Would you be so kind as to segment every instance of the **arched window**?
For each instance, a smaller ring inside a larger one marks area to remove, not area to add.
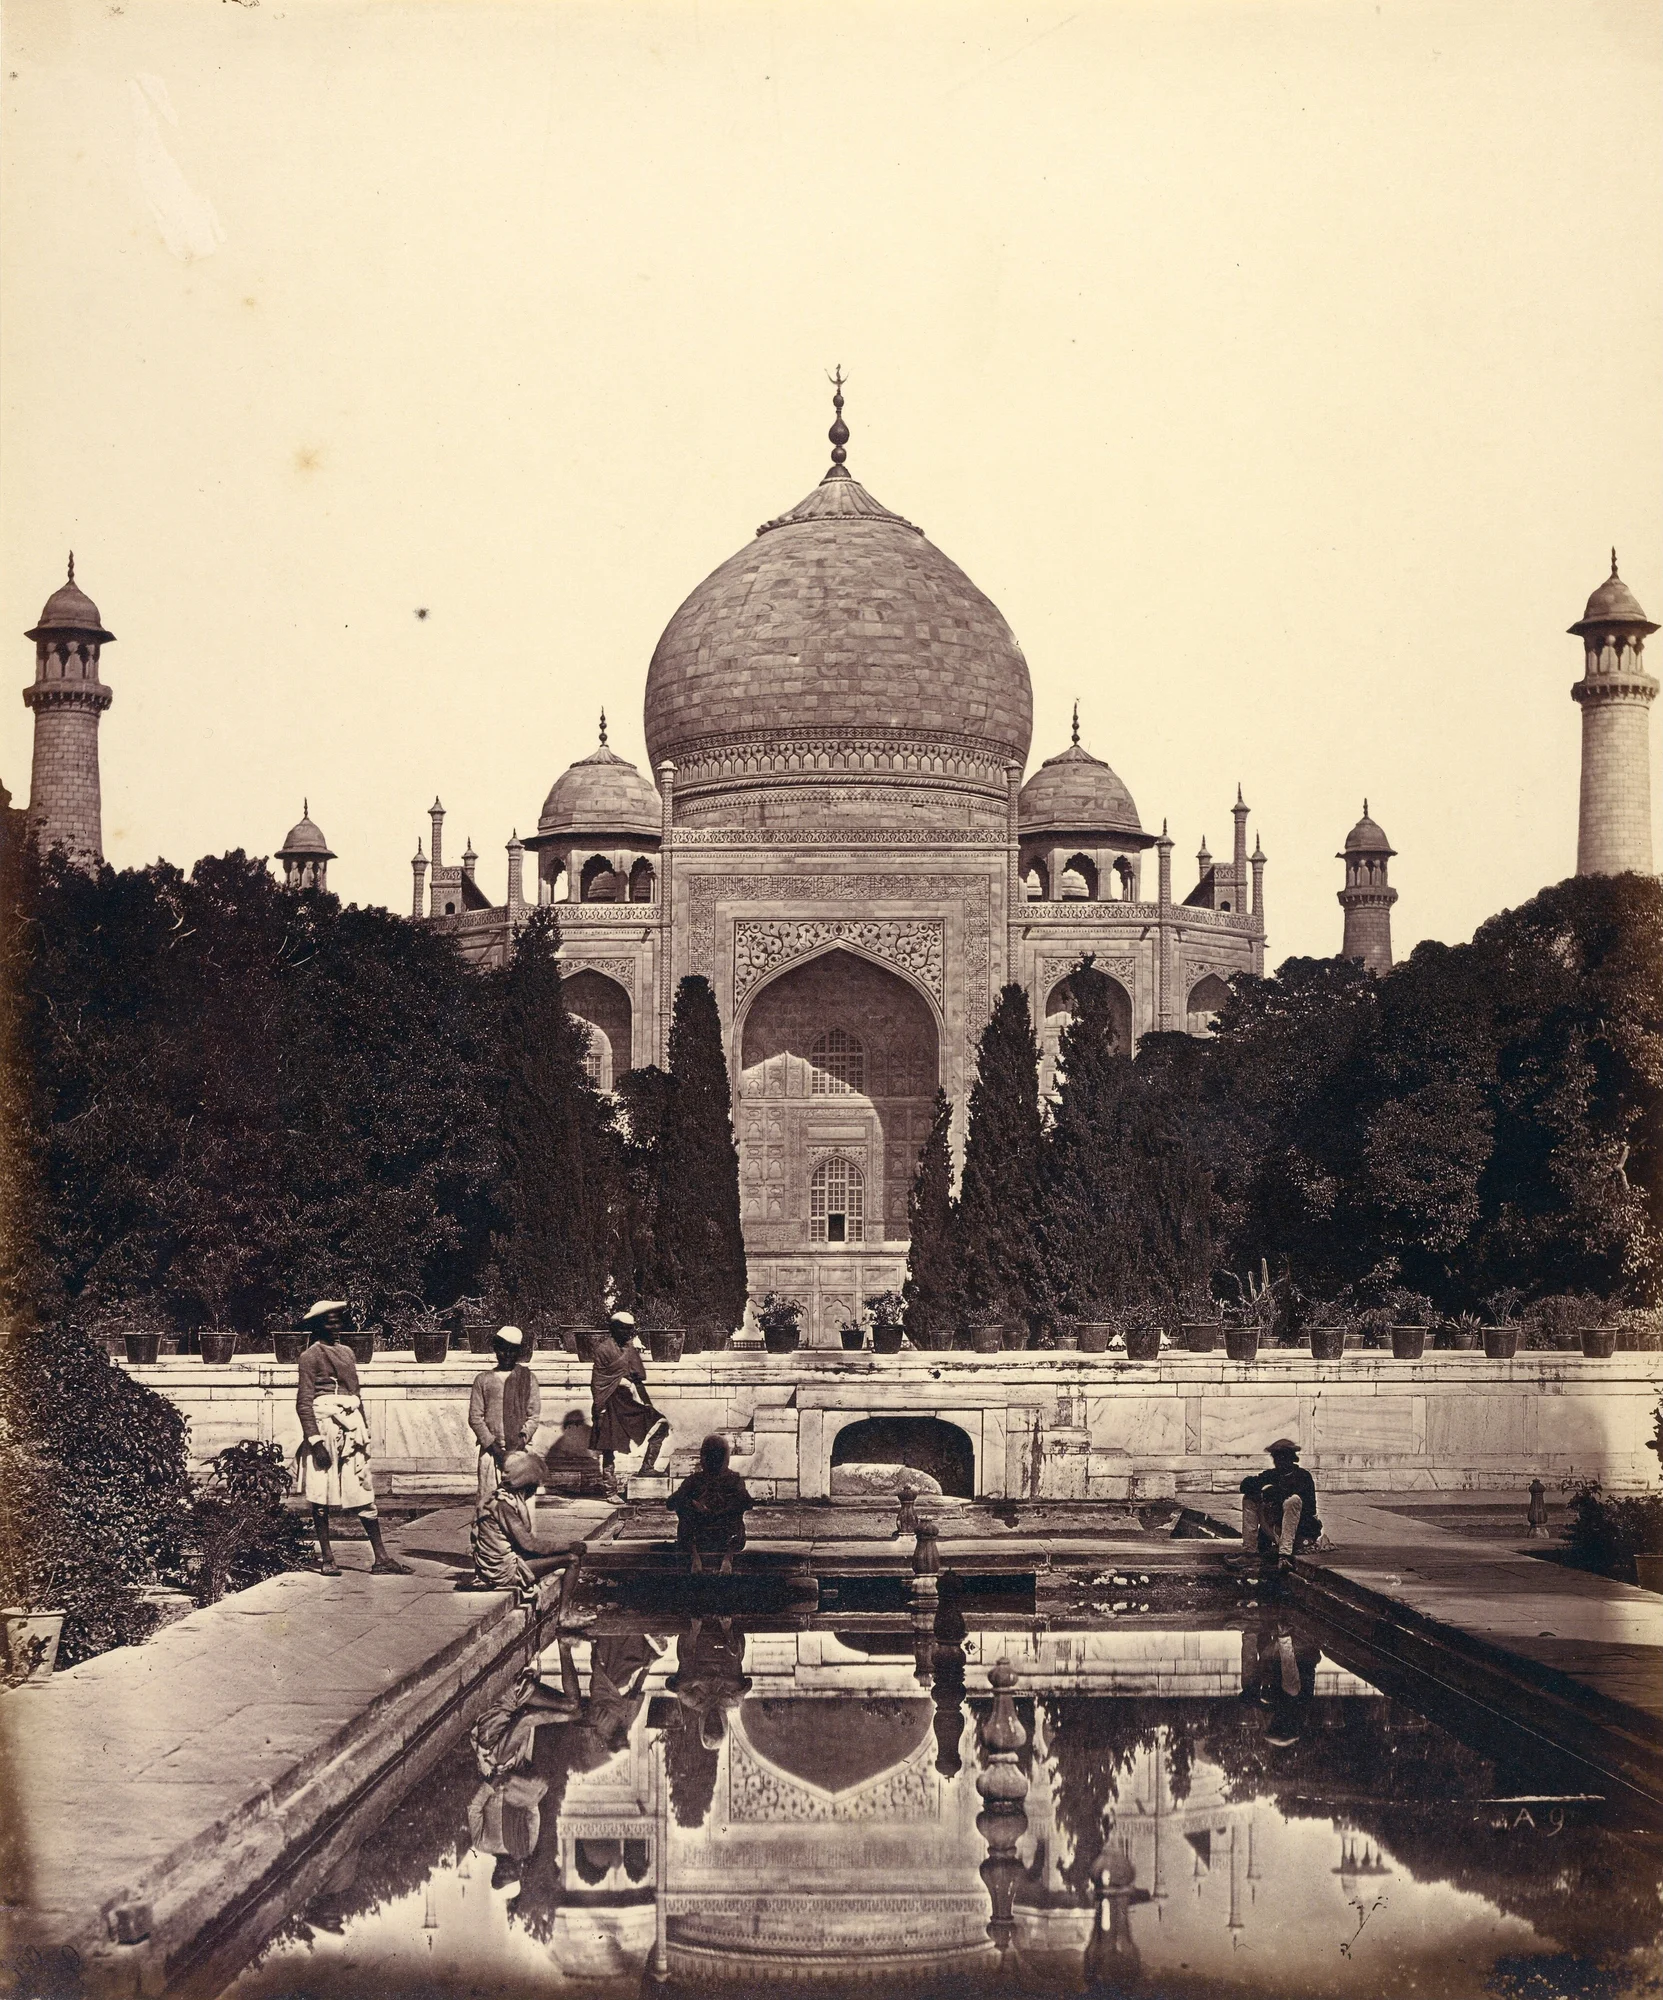
[[[1030,864],[1023,877],[1023,884],[1025,895],[1028,900],[1044,901],[1049,899],[1047,875],[1043,862],[1036,857]]]
[[[1114,871],[1118,879],[1120,900],[1134,900],[1134,886],[1135,872],[1131,862],[1123,856],[1115,863]]]
[[[624,884],[620,877],[614,873],[605,857],[593,856],[584,866],[581,877],[581,900],[586,903],[595,902],[616,902],[623,899]]]
[[[1098,884],[1097,871],[1091,860],[1083,854],[1076,854],[1067,862],[1060,881],[1062,899],[1068,900],[1096,900]]]
[[[863,1092],[865,1087],[865,1063],[863,1046],[859,1040],[841,1028],[834,1028],[820,1035],[813,1044],[811,1052],[811,1095],[838,1095]]]
[[[863,1241],[864,1190],[862,1173],[854,1163],[840,1156],[833,1156],[823,1161],[815,1170],[811,1184],[811,1241],[831,1243],[857,1243]]]
[[[644,857],[636,861],[629,875],[629,901],[637,903],[652,902],[655,892],[655,874],[651,864]]]

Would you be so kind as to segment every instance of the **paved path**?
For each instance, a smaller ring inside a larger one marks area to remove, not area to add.
[[[1342,1495],[1322,1498],[1323,1525],[1336,1546],[1322,1565],[1339,1577],[1407,1606],[1418,1614],[1556,1670],[1663,1723],[1663,1596],[1541,1559],[1530,1551],[1554,1546],[1528,1540],[1522,1523],[1526,1495],[1521,1497],[1518,1532],[1510,1544],[1487,1532],[1474,1533],[1437,1526],[1436,1515],[1390,1509]]]
[[[90,1991],[154,1992],[226,1902],[264,1881],[319,1825],[336,1823],[389,1763],[441,1729],[453,1707],[524,1656],[533,1623],[505,1592],[457,1593],[455,1583],[466,1564],[467,1508],[413,1520],[388,1539],[409,1554],[411,1577],[370,1577],[367,1544],[339,1543],[342,1577],[292,1572],[188,1615],[141,1646],[116,1649],[33,1686],[0,1694],[0,1791],[23,1803],[15,1878],[6,1884],[4,1961],[29,1944],[74,1949],[87,1968]],[[558,1522],[576,1538],[611,1512],[605,1505],[576,1502],[540,1511],[539,1529],[553,1540]]]

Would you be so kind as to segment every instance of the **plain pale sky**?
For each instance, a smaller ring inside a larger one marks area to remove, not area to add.
[[[1651,2],[983,5],[406,4],[406,0],[7,0],[2,29],[0,616],[17,690],[33,675],[28,628],[74,547],[79,577],[115,633],[102,738],[106,852],[118,866],[277,845],[309,796],[343,897],[409,908],[409,861],[436,791],[500,901],[506,842],[609,713],[614,747],[641,761],[641,690],[655,639],[685,593],[821,476],[832,364],[848,372],[851,470],[955,559],[1004,611],[1031,663],[1037,763],[1063,746],[1076,696],[1086,744],[1121,773],[1151,831],[1170,819],[1182,894],[1202,835],[1225,852],[1238,778],[1266,850],[1270,959],[1338,949],[1337,850],[1365,795],[1398,848],[1396,943],[1455,938],[1575,867],[1580,645],[1565,634],[1618,548],[1629,584],[1663,618],[1663,17]],[[0,701],[0,779],[27,796],[31,721],[16,692]]]

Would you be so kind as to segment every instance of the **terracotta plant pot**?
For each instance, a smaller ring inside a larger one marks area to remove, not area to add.
[[[1027,1349],[1029,1337],[1029,1330],[1024,1320],[1012,1319],[1001,1322],[1001,1335],[1003,1350],[1008,1351],[1021,1351]]]
[[[309,1343],[309,1336],[304,1330],[280,1330],[273,1333],[274,1358],[279,1364],[297,1364],[301,1354]]]
[[[851,1352],[864,1350],[866,1338],[866,1328],[845,1325],[839,1328],[841,1345],[844,1351]]]
[[[417,1363],[430,1364],[439,1363],[446,1359],[449,1348],[449,1334],[443,1330],[436,1333],[418,1333],[413,1336],[414,1357]]]
[[[915,1347],[923,1351],[942,1352],[950,1350],[952,1343],[951,1329],[939,1328],[921,1329],[907,1335]]]
[[[564,1336],[558,1328],[544,1327],[534,1332],[532,1339],[533,1352],[565,1352]]]
[[[1423,1326],[1393,1325],[1391,1332],[1392,1353],[1395,1359],[1417,1361],[1423,1358],[1427,1330]]]
[[[1260,1337],[1259,1327],[1254,1326],[1226,1327],[1224,1335],[1226,1356],[1231,1362],[1252,1363],[1256,1361]]]
[[[1343,1328],[1314,1327],[1309,1330],[1310,1351],[1313,1359],[1325,1361],[1338,1360],[1344,1355],[1346,1344],[1346,1334]]]
[[[798,1350],[801,1338],[800,1326],[773,1328],[763,1327],[764,1346],[767,1352],[773,1355],[786,1355]],[[899,1332],[897,1328],[897,1342]]]
[[[894,1354],[900,1351],[903,1338],[903,1328],[899,1325],[878,1324],[873,1326],[872,1333],[873,1352],[880,1354]]]
[[[684,1353],[686,1341],[685,1330],[678,1328],[655,1328],[649,1330],[648,1336],[652,1358],[655,1363],[670,1364],[679,1361]]]
[[[1078,1350],[1084,1353],[1100,1355],[1106,1352],[1113,1333],[1113,1325],[1108,1322],[1080,1321],[1078,1327]]]
[[[1517,1327],[1506,1327],[1486,1328],[1483,1333],[1484,1350],[1487,1358],[1494,1360],[1512,1360],[1516,1354],[1519,1336]]]
[[[238,1336],[234,1332],[214,1331],[200,1334],[200,1355],[203,1362],[209,1365],[226,1365],[234,1359],[237,1351]]]
[[[361,1367],[373,1359],[377,1350],[378,1328],[348,1331],[342,1337]]]
[[[1615,1330],[1608,1327],[1584,1327],[1580,1334],[1582,1354],[1587,1358],[1610,1358],[1615,1350]]]
[[[1127,1360],[1144,1362],[1157,1360],[1160,1352],[1161,1329],[1157,1327],[1129,1328],[1125,1336]]]
[[[968,1332],[972,1351],[983,1354],[999,1353],[1003,1346],[1003,1329],[998,1321],[972,1322]]]
[[[1476,1351],[1480,1344],[1480,1337],[1477,1329],[1456,1327],[1449,1330],[1449,1342],[1451,1350],[1465,1352]]]
[[[49,1680],[53,1672],[65,1614],[60,1611],[29,1612],[16,1606],[0,1610],[0,1625],[3,1629],[8,1675],[21,1685],[38,1684]]]
[[[162,1336],[156,1333],[130,1333],[125,1336],[126,1359],[130,1365],[141,1366],[154,1365],[158,1359]]]
[[[1202,1322],[1184,1323],[1182,1330],[1182,1344],[1186,1351],[1198,1353],[1210,1353],[1216,1351],[1220,1330],[1217,1322]]]
[[[1634,1559],[1637,1583],[1640,1588],[1653,1592],[1663,1593],[1663,1553],[1638,1553]]]
[[[566,1325],[563,1329],[563,1335],[568,1353],[573,1353],[580,1362],[589,1363],[593,1361],[593,1348],[599,1330],[589,1326]]]
[[[482,1355],[491,1353],[496,1327],[491,1323],[470,1322],[465,1325],[465,1336],[469,1352]]]

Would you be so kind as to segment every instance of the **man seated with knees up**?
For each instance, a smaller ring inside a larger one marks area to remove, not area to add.
[[[495,1492],[478,1511],[470,1534],[476,1589],[512,1589],[523,1604],[536,1605],[539,1579],[556,1570],[564,1570],[561,1604],[562,1615],[570,1609],[580,1563],[570,1548],[549,1549],[538,1539],[531,1511],[531,1497],[546,1476],[546,1466],[531,1453],[521,1450],[506,1455]]]
[[[1272,1461],[1271,1470],[1242,1480],[1243,1514],[1241,1565],[1248,1567],[1255,1557],[1286,1561],[1316,1545],[1323,1530],[1316,1511],[1316,1498],[1313,1476],[1298,1464],[1299,1448],[1294,1441],[1282,1437],[1265,1447]]]

